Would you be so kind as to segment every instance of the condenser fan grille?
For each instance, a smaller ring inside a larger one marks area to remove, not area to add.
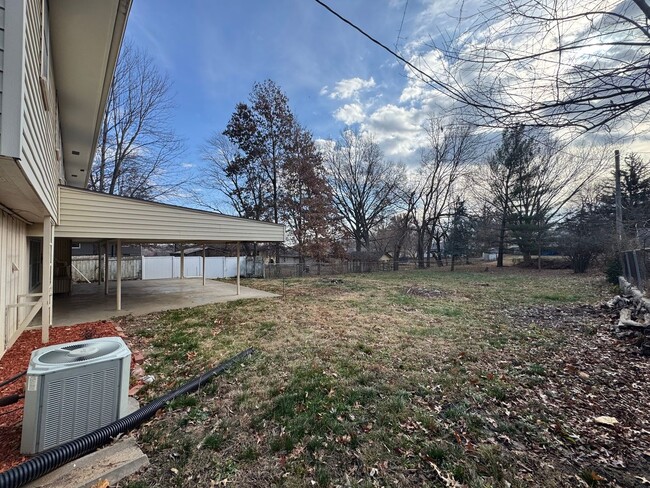
[[[44,364],[64,364],[91,360],[99,358],[105,355],[113,353],[120,348],[120,344],[113,342],[105,341],[107,342],[79,343],[61,347],[47,352],[38,358],[38,361]]]

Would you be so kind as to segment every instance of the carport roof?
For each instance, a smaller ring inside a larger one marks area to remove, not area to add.
[[[217,213],[99,193],[82,189],[60,186],[60,212],[59,223],[55,231],[56,237],[69,238],[80,240],[117,240],[136,242],[280,242],[284,241],[284,229],[283,225],[229,216]]]

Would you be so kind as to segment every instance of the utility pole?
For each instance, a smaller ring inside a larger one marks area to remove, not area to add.
[[[615,150],[615,189],[616,223],[617,245],[618,250],[621,251],[622,246],[623,232],[622,206],[621,187],[620,162],[620,154],[619,150]]]

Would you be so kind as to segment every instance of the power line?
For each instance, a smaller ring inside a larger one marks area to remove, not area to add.
[[[420,69],[402,56],[366,32],[361,28],[334,10],[322,1],[320,0],[313,0],[327,10],[342,21],[360,33],[374,43],[389,53],[416,72],[430,81],[430,82],[449,94],[454,98],[458,98],[451,87],[436,79],[431,75]]]
[[[382,48],[414,71],[430,81],[431,84],[436,86],[454,100],[463,102],[471,105],[463,95],[462,90],[458,90],[443,82],[438,80],[428,73],[419,68],[399,54],[371,35],[351,21],[341,15],[321,0],[313,0],[320,5],[336,17],[357,31],[372,42]],[[556,148],[557,152],[572,157],[576,157],[576,155],[566,152],[564,149],[583,134],[579,134],[571,139],[560,147]],[[537,143],[547,147],[552,147],[547,143],[535,138],[528,134],[529,138]],[[402,28],[408,0],[407,0],[400,28],[400,34]]]

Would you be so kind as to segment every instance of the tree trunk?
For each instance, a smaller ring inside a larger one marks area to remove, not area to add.
[[[425,248],[424,237],[422,232],[418,232],[417,251],[418,268],[424,269],[425,265]]]
[[[499,230],[499,241],[497,263],[496,267],[503,267],[504,255],[505,240],[506,224],[506,215],[505,210],[501,220],[500,232]]]
[[[442,267],[443,266],[442,255],[442,248],[441,244],[442,240],[442,237],[439,237],[435,239],[436,243],[436,262],[438,267]]]
[[[453,272],[455,268],[455,254],[452,254],[451,258],[451,262],[450,271],[452,271]]]
[[[393,258],[393,270],[398,272],[399,268],[399,260],[401,249],[401,245],[395,245],[394,249]]]

